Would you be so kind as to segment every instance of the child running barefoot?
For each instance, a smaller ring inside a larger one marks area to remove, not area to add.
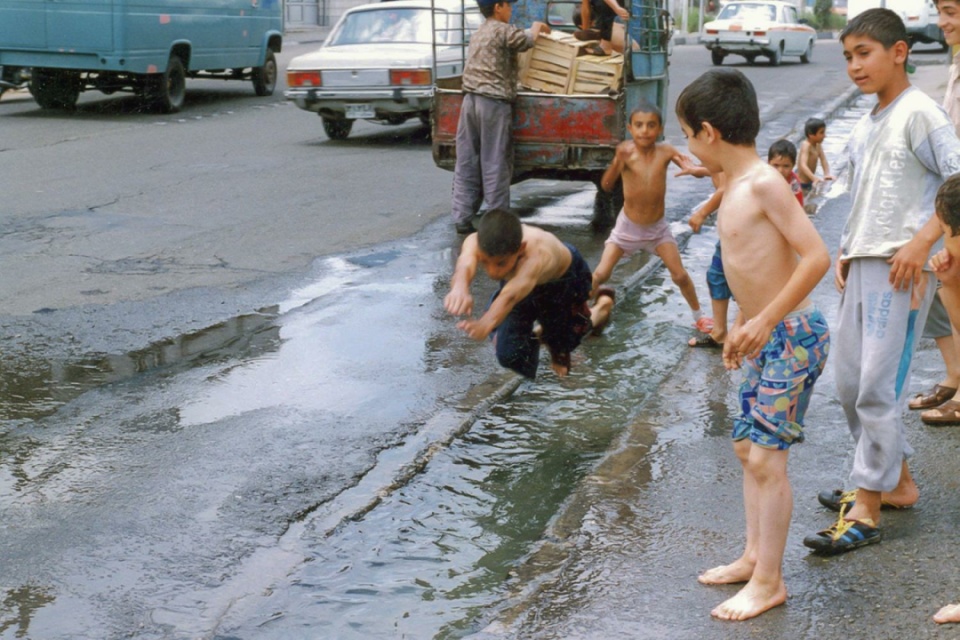
[[[447,311],[455,316],[472,315],[474,302],[469,288],[480,265],[492,279],[501,281],[500,288],[484,314],[478,319],[463,319],[456,325],[472,339],[482,340],[492,334],[499,363],[529,378],[535,377],[539,362],[539,344],[546,344],[551,356],[551,366],[558,376],[566,376],[570,368],[570,353],[588,333],[598,334],[608,321],[614,301],[613,291],[605,288],[599,291],[596,304],[588,306],[591,283],[589,267],[574,246],[562,242],[551,233],[529,225],[522,225],[516,215],[503,210],[491,210],[482,217],[478,231],[464,240],[451,282],[451,290],[443,301]],[[540,324],[539,334],[534,333],[534,323]]]
[[[660,257],[691,309],[695,326],[703,332],[709,332],[713,321],[703,316],[692,279],[683,267],[677,243],[664,217],[667,169],[672,161],[683,170],[678,175],[688,174],[690,166],[673,146],[656,142],[663,130],[663,119],[659,109],[649,104],[641,104],[631,113],[628,128],[632,139],[621,143],[618,147],[614,159],[602,177],[601,188],[610,192],[622,176],[623,183],[624,206],[607,241],[599,264],[593,274],[592,296],[596,294],[599,287],[609,279],[615,266],[620,259],[640,250],[655,254]]]
[[[742,555],[734,562],[705,571],[698,579],[703,584],[747,583],[737,594],[713,609],[712,616],[728,620],[746,620],[786,602],[787,594],[782,572],[782,562],[792,510],[792,494],[786,470],[790,445],[803,441],[803,419],[815,382],[824,368],[829,344],[827,323],[808,296],[829,268],[830,258],[825,245],[782,177],[757,156],[755,141],[760,125],[756,94],[748,79],[735,69],[715,69],[704,74],[681,92],[675,107],[691,153],[711,172],[723,171],[727,182],[717,217],[725,276],[741,310],[724,344],[723,357],[727,369],[746,368],[739,394],[742,411],[733,428],[734,450],[743,467],[743,488],[746,519],[746,543]]]
[[[732,296],[724,275],[720,245],[718,240],[706,277],[711,304],[713,327],[707,332],[689,339],[688,346],[696,348],[706,348],[721,349],[727,334],[727,319],[730,300]],[[724,176],[721,171],[710,175],[716,191],[691,215],[688,221],[693,233],[699,233],[706,219],[719,208],[723,196],[724,186]]]

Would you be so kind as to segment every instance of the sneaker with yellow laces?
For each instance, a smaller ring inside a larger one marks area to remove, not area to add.
[[[803,541],[804,545],[823,555],[834,555],[853,550],[860,547],[881,542],[881,531],[870,519],[858,520],[850,520],[844,519],[846,504],[841,509],[839,518],[831,527],[806,537]]]

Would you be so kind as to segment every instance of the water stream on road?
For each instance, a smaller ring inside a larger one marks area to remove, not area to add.
[[[441,310],[453,253],[445,222],[423,233],[425,239],[322,262],[317,278],[269,309],[138,352],[57,365],[24,359],[22,367],[1,377],[0,491],[8,502],[0,543],[6,561],[0,583],[7,588],[0,638],[33,637],[244,638],[459,638],[487,627],[532,584],[563,567],[562,553],[549,561],[540,552],[574,492],[619,441],[626,426],[640,420],[663,379],[689,356],[690,312],[662,269],[640,283],[634,275],[650,263],[642,256],[619,264],[613,280],[620,299],[605,336],[589,340],[574,354],[572,375],[558,380],[543,363],[537,381],[520,381],[498,370],[488,345],[469,343]],[[594,265],[605,240],[586,225],[594,194],[572,185],[539,183],[528,192],[518,189],[521,208],[537,212],[525,219],[576,245]],[[708,232],[689,241],[683,258],[707,307],[703,277],[716,237]],[[680,233],[691,205],[710,190],[701,184],[669,196],[674,233]],[[857,110],[829,125],[827,154],[836,156]],[[733,380],[716,362],[707,360],[691,387]],[[509,392],[475,415],[476,399],[499,387]],[[652,423],[639,453],[652,446],[670,416]],[[477,282],[476,299],[484,301],[494,286]],[[431,431],[437,414],[452,418]]]

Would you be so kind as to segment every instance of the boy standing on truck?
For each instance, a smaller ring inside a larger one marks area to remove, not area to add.
[[[593,293],[609,279],[616,264],[623,257],[641,250],[659,256],[691,309],[694,325],[702,332],[710,332],[713,322],[702,313],[693,281],[683,267],[677,243],[665,218],[665,200],[667,169],[672,161],[683,170],[679,175],[692,173],[689,164],[673,145],[657,142],[663,130],[662,115],[657,107],[647,103],[641,103],[631,112],[628,128],[632,138],[618,145],[614,158],[601,179],[601,188],[610,192],[622,176],[624,205],[608,238],[599,264],[593,274]]]
[[[743,554],[734,562],[705,571],[698,580],[705,584],[747,583],[738,593],[713,609],[711,615],[724,620],[748,620],[786,601],[782,564],[792,509],[792,496],[787,469],[789,447],[804,440],[803,421],[815,382],[824,369],[829,348],[829,333],[826,321],[808,297],[831,265],[826,246],[781,176],[757,155],[755,144],[760,122],[756,93],[748,79],[735,69],[717,69],[706,72],[682,91],[675,106],[690,152],[699,158],[709,172],[724,172],[725,186],[718,214],[725,277],[738,303],[739,312],[722,350],[727,369],[745,368],[744,379],[739,389],[740,411],[733,428],[733,449],[743,469],[743,495],[746,518],[746,539]]]
[[[462,78],[463,97],[456,137],[456,160],[452,199],[452,216],[458,234],[473,232],[471,218],[477,214],[484,199],[491,209],[509,210],[513,162],[512,131],[513,109],[518,83],[518,53],[530,49],[539,33],[550,33],[550,26],[537,21],[526,31],[509,24],[514,0],[477,0],[478,7],[486,20],[471,36]]]
[[[601,289],[596,304],[588,307],[591,279],[589,267],[576,248],[544,230],[520,223],[516,215],[507,211],[494,209],[481,218],[478,232],[470,235],[464,240],[451,282],[451,289],[444,301],[445,310],[456,316],[470,316],[473,311],[473,298],[470,287],[479,267],[483,267],[491,279],[500,281],[500,287],[486,311],[477,319],[467,318],[457,323],[458,328],[477,341],[492,335],[499,364],[529,378],[535,378],[539,362],[539,344],[546,345],[551,357],[551,366],[558,376],[566,376],[570,368],[570,354],[588,333],[598,334],[608,321],[614,301],[613,290]]]

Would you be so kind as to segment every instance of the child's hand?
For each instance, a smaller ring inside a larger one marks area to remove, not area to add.
[[[633,154],[636,150],[635,144],[631,139],[618,144],[616,152],[617,158],[624,162],[626,162]]]
[[[700,178],[709,176],[710,172],[703,166],[695,163],[690,157],[679,152],[672,160],[682,169],[674,175],[678,177],[689,175]]]
[[[928,264],[935,273],[939,273],[947,270],[951,266],[952,258],[948,251],[946,249],[942,249],[934,254],[931,258]]]
[[[479,320],[463,320],[457,323],[457,327],[465,333],[469,337],[478,341],[487,338],[490,333],[491,329]]]
[[[732,335],[732,332],[728,334],[727,340],[723,344],[722,358],[725,368],[729,370],[739,369],[742,364],[742,357],[735,349],[732,345],[730,339]]]
[[[625,8],[618,6],[614,10],[618,17],[626,21],[629,17],[629,12]]]
[[[891,265],[889,281],[895,290],[908,291],[913,284],[919,284],[922,273],[923,267],[927,259],[927,253],[916,243],[910,241],[899,249],[887,262]]]
[[[835,286],[838,292],[842,293],[845,287],[845,281],[849,271],[849,262],[837,259],[835,263],[835,269],[834,273],[835,277]]]
[[[708,216],[708,213],[702,209],[699,209],[689,218],[688,223],[694,233],[699,233],[703,224]]]
[[[444,303],[445,309],[451,314],[457,316],[470,315],[473,311],[473,296],[468,292],[454,289],[449,292],[445,298]]]
[[[731,348],[731,360],[736,360],[738,369],[743,357],[753,358],[757,356],[762,348],[769,340],[774,326],[769,324],[759,315],[732,329],[724,343],[724,356],[725,366],[727,362],[727,348]]]

